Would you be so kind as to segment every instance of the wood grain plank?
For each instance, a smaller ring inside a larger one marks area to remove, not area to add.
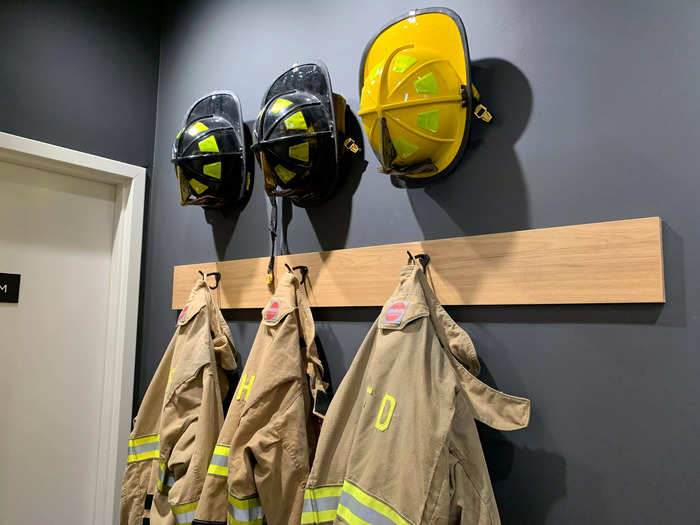
[[[431,258],[428,275],[441,302],[446,305],[512,305],[622,303],[665,303],[661,221],[659,217],[645,218],[396,244],[279,256],[276,263],[276,279],[286,271],[284,264],[309,266],[309,294],[312,307],[378,306],[385,302],[397,284],[399,268],[407,262],[406,251],[429,254]],[[259,308],[264,306],[271,293],[265,281],[268,258],[258,258],[178,266],[174,267],[172,305],[175,310],[183,307],[200,270],[208,272],[219,271],[222,275],[217,297],[222,308]]]

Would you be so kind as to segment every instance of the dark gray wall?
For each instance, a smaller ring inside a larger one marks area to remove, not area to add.
[[[657,215],[664,219],[665,262],[668,279],[668,303],[664,306],[647,305],[563,307],[454,308],[450,311],[474,337],[490,382],[508,392],[531,397],[534,406],[529,429],[509,434],[483,431],[484,443],[504,524],[687,523],[698,521],[695,500],[700,490],[698,344],[700,328],[698,178],[700,131],[700,39],[700,6],[696,1],[445,2],[461,14],[468,30],[477,83],[496,119],[479,137],[457,173],[423,190],[394,189],[368,151],[368,169],[333,201],[314,211],[294,210],[289,230],[290,249],[298,252]],[[168,152],[185,110],[194,99],[213,89],[232,89],[240,95],[246,119],[255,119],[264,90],[292,61],[320,57],[328,64],[336,91],[346,95],[353,110],[358,110],[357,74],[362,47],[380,25],[413,6],[401,1],[189,2],[167,13],[162,30],[155,157],[146,257],[141,346],[136,398],[140,399],[172,333],[176,316],[170,309],[172,265],[267,255],[266,208],[259,172],[252,200],[237,220],[180,206]],[[336,386],[379,309],[316,310],[319,332]],[[245,357],[256,331],[258,312],[233,310],[227,314],[236,340]]]
[[[159,39],[158,10],[130,1],[115,2],[4,0],[0,3],[0,131],[22,136],[142,166],[151,166],[153,156]]]

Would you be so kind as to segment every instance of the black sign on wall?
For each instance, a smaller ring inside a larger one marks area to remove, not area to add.
[[[14,274],[0,273],[0,302],[18,303],[21,274]]]

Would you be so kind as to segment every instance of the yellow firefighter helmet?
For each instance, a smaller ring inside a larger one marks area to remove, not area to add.
[[[478,101],[478,93],[471,82],[470,63],[466,33],[461,19],[454,11],[444,8],[416,9],[391,22],[381,30],[365,49],[360,69],[360,116],[371,145],[381,164],[382,172],[410,180],[427,182],[454,169],[467,147],[472,114],[487,122],[492,118],[483,105],[474,106]]]

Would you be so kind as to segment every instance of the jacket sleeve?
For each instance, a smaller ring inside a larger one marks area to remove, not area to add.
[[[237,424],[238,418],[229,412],[220,433],[209,464],[205,481],[201,493],[199,504],[196,510],[193,525],[215,524],[224,525],[227,521],[228,494],[227,481],[229,470],[228,464],[231,447],[231,436]]]
[[[300,392],[289,408],[266,427],[252,444],[251,452],[255,459],[253,475],[267,523],[271,525],[291,523],[300,523],[304,498],[305,483],[310,469],[308,438],[304,430],[307,416],[304,397]]]
[[[451,491],[450,516],[449,525],[500,525],[500,520],[493,499],[484,498],[475,487],[474,482],[467,474],[464,465],[459,462],[454,462],[451,475],[450,477]]]
[[[218,390],[215,372],[208,365],[198,371],[191,379],[179,385],[164,408],[163,417],[164,424],[161,428],[161,453],[157,485],[158,491],[167,496],[176,524],[190,523],[193,519],[205,478],[210,456],[214,449],[217,434],[222,420],[220,394]]]

